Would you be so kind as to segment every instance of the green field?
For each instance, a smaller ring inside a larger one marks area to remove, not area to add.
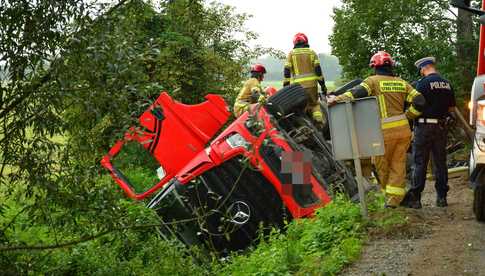
[[[281,81],[263,81],[262,84],[263,87],[266,87],[270,86],[274,87],[278,89],[282,88],[283,84],[283,82]]]
[[[283,84],[283,81],[276,81],[271,80],[267,81],[263,81],[262,84],[263,87],[272,86],[278,89],[282,88]],[[335,83],[332,81],[326,81],[326,85],[329,91],[333,91],[335,88]]]

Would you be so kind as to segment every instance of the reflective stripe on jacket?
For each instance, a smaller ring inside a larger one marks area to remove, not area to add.
[[[364,81],[359,85],[368,92],[366,96],[376,96],[379,104],[380,116],[382,119],[382,128],[385,129],[408,125],[408,119],[413,119],[417,117],[421,114],[415,107],[413,103],[414,98],[421,94],[417,91],[408,83],[399,77],[382,75],[374,75],[364,80]],[[353,99],[356,95],[352,90],[343,94],[343,97]],[[409,108],[404,110],[405,103],[408,103]]]
[[[257,99],[259,97],[252,97],[252,95],[256,93],[260,94],[262,93],[262,89],[259,80],[255,78],[249,78],[244,84],[237,97],[235,101],[234,107],[234,111],[236,115],[236,116],[240,116],[247,108],[250,104],[255,103],[256,103],[255,98]]]
[[[320,63],[317,54],[312,50],[308,48],[295,48],[289,52],[285,65],[285,68],[289,69],[291,73],[291,78],[285,77],[285,82],[296,83],[300,83],[304,87],[312,87],[317,86],[319,80],[322,81],[324,76],[318,76],[315,71],[315,67],[320,65]]]

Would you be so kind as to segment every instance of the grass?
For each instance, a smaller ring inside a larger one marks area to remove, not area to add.
[[[48,139],[54,143],[61,145],[61,146],[66,144],[67,142],[67,137],[63,135],[57,134],[56,134],[52,136],[47,136],[47,140]],[[15,173],[17,167],[15,166],[10,165],[6,165],[3,171],[3,174],[0,175],[0,177],[6,176],[12,173]],[[26,139],[31,139],[34,135],[32,128],[27,128],[25,134],[26,132]],[[0,159],[3,159],[3,154],[4,153],[0,152]],[[3,139],[4,135],[0,134],[0,140]]]
[[[407,223],[402,214],[393,210],[385,209],[383,196],[371,194],[369,198],[369,209],[372,220],[367,222],[361,218],[359,206],[343,197],[337,197],[327,206],[318,210],[314,218],[295,220],[289,223],[284,231],[275,229],[268,237],[261,237],[260,244],[242,253],[234,253],[224,262],[210,261],[198,263],[187,257],[190,253],[186,248],[178,247],[154,235],[138,234],[134,231],[124,234],[130,235],[132,240],[125,240],[125,236],[117,239],[115,235],[108,236],[113,241],[106,245],[106,240],[100,239],[76,246],[68,253],[61,250],[54,251],[42,268],[48,271],[54,267],[65,269],[72,271],[106,274],[112,274],[114,268],[118,273],[144,270],[146,274],[161,275],[169,274],[180,275],[337,275],[345,267],[358,259],[369,234],[373,232],[386,233],[392,232],[396,227]],[[118,165],[127,167],[126,173],[143,184],[155,167],[145,170],[140,170],[139,166],[148,162],[142,149],[136,144],[129,144],[126,152],[119,153],[124,156]],[[30,244],[51,244],[55,242],[54,236],[44,224],[31,228],[13,227],[5,234],[21,243]],[[6,202],[7,209],[0,215],[0,226],[5,227],[20,210],[21,205],[12,198]],[[109,176],[99,178],[98,187],[110,187],[113,183]],[[29,220],[28,214],[23,214],[18,221],[19,225]],[[138,204],[126,203],[137,208],[144,208]],[[127,246],[131,242],[133,247],[126,254]],[[145,187],[133,187],[137,190],[143,190]],[[32,253],[27,253],[28,258],[33,258]],[[144,213],[150,211],[143,209]]]
[[[365,221],[361,218],[359,206],[342,197],[338,197],[331,203],[325,207],[318,210],[314,218],[291,221],[285,232],[275,229],[268,239],[264,239],[261,243],[248,254],[234,254],[228,263],[217,269],[219,275],[336,275],[345,267],[359,258],[364,244],[368,237],[368,232],[383,227],[387,231],[394,225],[402,225],[405,221],[404,217],[397,211],[383,209],[383,197],[379,195],[370,195],[369,211],[374,219],[370,221]]]
[[[326,207],[318,210],[314,218],[295,220],[289,223],[285,231],[275,229],[269,237],[261,237],[261,243],[244,253],[234,253],[223,263],[217,263],[204,273],[224,275],[334,275],[338,273],[345,267],[359,258],[364,244],[372,231],[389,233],[398,226],[407,223],[400,212],[383,209],[384,201],[382,196],[371,196],[369,207],[372,221],[365,221],[361,218],[359,206],[342,197],[338,197]],[[158,181],[155,170],[159,165],[148,157],[146,151],[137,144],[127,144],[127,152],[122,152],[114,162],[133,182],[135,191],[142,192]],[[124,250],[103,245],[101,241],[96,240],[75,249],[84,248],[83,259],[79,263],[94,271],[98,268],[111,267],[105,263],[113,264],[119,262],[116,252]],[[167,253],[156,249],[166,246],[165,251],[173,247],[169,244],[154,237],[149,242],[136,244],[143,251],[139,257],[140,268],[159,274],[166,272],[168,264],[164,267],[159,265],[158,259],[165,260]],[[16,236],[19,242],[30,243],[53,243],[53,237],[43,228],[34,228],[30,230],[24,230],[20,229],[7,234]],[[0,226],[8,222],[17,214],[20,207],[14,200],[7,202],[10,209],[4,212],[0,218]],[[282,81],[264,81],[263,86],[274,86],[281,89]],[[181,260],[185,258],[185,252],[183,248],[178,248],[172,253]],[[170,266],[175,274],[184,274],[184,266]],[[61,136],[50,137],[54,141],[62,144],[66,142],[65,137]],[[195,267],[199,273],[204,268],[187,261],[187,268]],[[334,89],[334,82],[326,82],[330,91]],[[71,257],[63,257],[62,262],[71,263]],[[108,177],[106,186],[115,185]],[[150,254],[150,258],[145,257],[145,251]],[[145,265],[146,259],[151,262]],[[99,259],[100,254],[105,257]],[[26,215],[23,220],[29,219]]]
[[[156,171],[159,166],[160,166],[158,162],[141,144],[132,141],[125,144],[121,152],[112,160],[113,164],[127,179],[135,192],[140,193],[145,192],[159,181]]]
[[[265,87],[271,86],[277,88],[275,89],[280,89],[284,86],[283,85],[282,81],[266,81],[266,80],[262,82],[262,86]]]

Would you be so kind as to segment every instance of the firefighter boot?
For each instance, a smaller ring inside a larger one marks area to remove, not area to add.
[[[421,194],[417,195],[416,194],[412,192],[407,192],[403,200],[400,205],[406,207],[416,209],[420,209],[422,208],[421,199]]]
[[[436,202],[436,206],[439,207],[447,207],[448,205],[446,197],[438,197]]]
[[[319,110],[312,112],[312,117],[314,125],[320,130],[323,130],[324,128],[324,124],[323,115],[321,111]]]

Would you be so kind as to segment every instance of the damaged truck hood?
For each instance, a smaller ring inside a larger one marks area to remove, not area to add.
[[[158,98],[139,118],[139,126],[133,127],[126,133],[123,140],[117,142],[103,158],[101,164],[109,171],[113,178],[127,194],[130,198],[139,199],[145,198],[161,188],[182,168],[198,154],[205,149],[206,145],[227,121],[230,115],[227,105],[221,96],[210,94],[205,97],[206,101],[200,104],[190,105],[183,104],[173,99],[164,91]],[[121,150],[124,144],[130,141],[134,141],[139,143],[156,158],[160,165],[161,179],[158,183],[143,193],[136,193],[129,182],[118,169],[113,166],[112,160]]]

